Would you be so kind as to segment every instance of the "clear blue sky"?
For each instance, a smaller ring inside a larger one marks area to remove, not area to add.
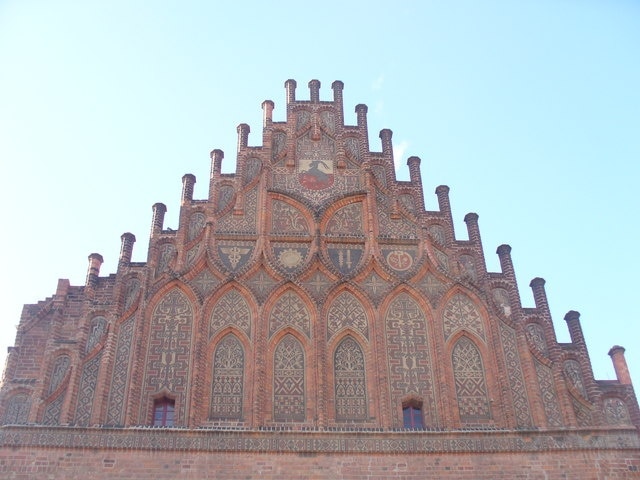
[[[406,160],[411,154],[421,157],[427,209],[438,209],[434,189],[442,183],[449,186],[458,239],[467,238],[463,215],[477,211],[489,270],[499,271],[496,246],[510,243],[524,306],[534,306],[528,283],[536,276],[544,277],[559,341],[570,341],[563,316],[570,309],[579,310],[597,379],[615,378],[607,352],[615,344],[625,345],[631,373],[640,388],[640,354],[637,280],[640,264],[637,250],[640,164],[640,3],[636,1],[553,0],[412,2],[364,1],[278,2],[3,0],[0,4],[0,193],[3,247],[0,251],[1,279],[0,362],[13,341],[23,303],[34,303],[54,294],[58,278],[68,278],[75,285],[83,285],[90,252],[104,255],[103,276],[115,272],[122,233],[129,231],[138,236],[133,260],[145,262],[152,204],[163,201],[169,209],[164,225],[176,229],[182,174],[196,174],[195,198],[206,198],[210,149],[222,148],[226,155],[223,171],[234,171],[237,124],[251,124],[250,146],[261,144],[261,101],[275,101],[274,120],[284,120],[284,81],[296,78],[299,98],[308,98],[307,82],[315,77],[322,82],[321,99],[332,99],[331,82],[344,80],[346,123],[355,124],[355,104],[368,104],[371,149],[380,150],[378,133],[383,127],[393,129],[398,179],[408,179]]]

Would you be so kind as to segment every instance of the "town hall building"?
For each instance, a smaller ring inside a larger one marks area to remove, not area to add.
[[[496,247],[501,271],[488,272],[476,213],[464,216],[469,239],[455,237],[447,185],[435,187],[436,208],[426,209],[419,157],[408,157],[410,181],[396,180],[391,130],[381,130],[379,147],[369,145],[366,105],[356,105],[357,125],[344,125],[343,82],[334,81],[332,101],[320,101],[320,81],[312,80],[304,100],[297,97],[295,80],[286,80],[286,122],[273,121],[274,101],[264,101],[261,145],[249,146],[249,125],[239,124],[235,174],[222,173],[223,151],[213,149],[207,198],[193,198],[195,175],[183,175],[178,229],[164,227],[165,204],[154,204],[146,262],[131,261],[136,235],[123,233],[117,272],[101,276],[102,255],[91,253],[85,285],[73,285],[61,278],[52,297],[25,307],[8,358],[0,392],[0,476],[7,478],[506,478],[640,478],[640,412],[621,345],[610,349],[616,381],[595,380],[577,311],[565,315],[571,343],[557,342],[542,277],[531,280],[535,307],[522,306],[508,244]]]

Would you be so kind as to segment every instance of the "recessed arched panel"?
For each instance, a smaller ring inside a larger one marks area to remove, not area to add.
[[[430,340],[428,334],[427,316],[421,304],[412,296],[405,292],[399,292],[391,301],[388,306],[384,317],[386,338],[390,390],[392,403],[398,408],[407,396],[411,395],[420,396],[424,401],[424,417],[426,424],[437,425],[439,415],[437,408],[433,370],[433,364],[430,352]],[[401,419],[398,417],[396,426],[402,426]]]
[[[359,344],[351,337],[346,337],[337,347],[334,354],[334,372],[335,392],[336,420],[343,421],[367,420],[367,396],[365,362],[364,354]]]
[[[102,339],[106,331],[107,327],[107,322],[104,316],[99,316],[93,318],[90,323],[89,332],[85,349],[85,353],[90,352]]]
[[[280,422],[301,422],[305,420],[305,357],[303,347],[293,335],[289,334],[284,336],[275,349],[273,363],[274,367],[273,392],[274,420]]]
[[[210,411],[210,418],[214,420],[241,420],[243,414],[242,407],[243,403],[245,354],[241,343],[232,333],[222,339],[217,346],[213,358],[213,368]]]
[[[178,425],[185,421],[185,401],[190,386],[191,370],[190,366],[193,320],[194,313],[192,305],[187,297],[181,290],[174,288],[162,297],[153,310],[150,321],[144,385],[145,396],[143,400],[146,406],[150,397],[162,391],[169,392],[174,396],[176,409],[175,416]]]
[[[47,394],[52,394],[60,385],[66,376],[69,369],[70,363],[70,357],[67,355],[62,355],[57,357],[52,368],[49,386]]]
[[[483,364],[480,352],[474,343],[469,338],[462,336],[452,349],[452,361],[455,387],[460,415],[460,419],[463,424],[472,424],[490,419],[491,414]]]

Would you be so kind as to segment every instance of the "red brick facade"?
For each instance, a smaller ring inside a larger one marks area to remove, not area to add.
[[[84,478],[88,472],[99,478],[285,478],[412,478],[427,474],[457,478],[562,478],[566,472],[586,478],[632,478],[640,467],[640,414],[621,346],[610,350],[618,381],[595,380],[576,311],[565,315],[572,343],[557,343],[542,279],[531,280],[536,308],[522,308],[508,245],[497,247],[502,272],[487,272],[476,213],[465,216],[469,240],[455,239],[447,186],[436,187],[438,210],[425,210],[419,157],[408,158],[410,182],[395,179],[391,130],[381,130],[381,153],[369,149],[366,105],[356,105],[357,125],[344,125],[341,81],[333,82],[334,101],[319,101],[320,81],[310,81],[310,100],[296,100],[296,82],[286,81],[287,121],[272,121],[273,102],[265,100],[262,146],[248,147],[249,125],[239,125],[236,174],[221,174],[222,150],[213,150],[208,199],[193,200],[195,176],[184,175],[178,230],[164,229],[165,205],[154,204],[147,262],[131,262],[135,236],[123,234],[117,273],[100,277],[101,255],[91,254],[85,286],[73,286],[61,279],[54,296],[24,309],[14,346],[10,352],[0,394],[0,472],[16,477]]]

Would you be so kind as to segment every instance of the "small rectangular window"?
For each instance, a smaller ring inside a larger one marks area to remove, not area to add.
[[[164,397],[166,398],[159,399],[154,402],[154,407],[153,426],[161,426],[170,427],[174,425],[174,421],[175,401]]]
[[[404,428],[409,429],[424,429],[423,419],[422,412],[421,408],[415,406],[410,405],[403,407],[403,418]]]

